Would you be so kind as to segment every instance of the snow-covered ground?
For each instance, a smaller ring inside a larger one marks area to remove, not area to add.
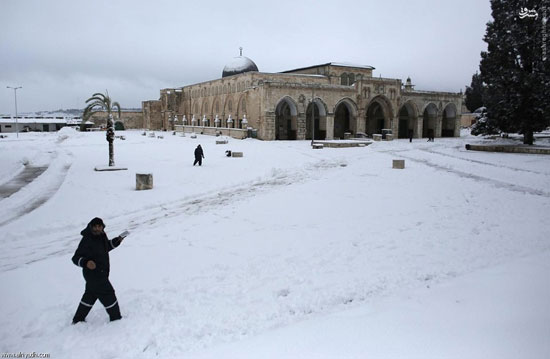
[[[97,172],[92,168],[108,164],[107,145],[104,132],[78,133],[65,129],[57,133],[25,133],[0,140],[0,186],[32,166],[50,166],[42,175],[7,198],[0,198],[0,285],[2,289],[0,312],[0,353],[49,353],[52,358],[150,358],[154,357],[317,358],[365,357],[388,358],[550,358],[550,228],[550,156],[465,151],[464,144],[481,141],[466,134],[460,138],[381,142],[362,148],[311,150],[308,141],[229,140],[228,145],[216,145],[214,137],[200,136],[196,139],[163,133],[164,139],[142,136],[140,131],[125,131],[126,140],[115,141],[115,162],[129,171]],[[95,216],[103,217],[111,238],[128,228],[132,234],[111,255],[111,281],[116,289],[124,320],[111,323],[98,301],[84,324],[69,325],[85,286],[80,270],[69,261],[80,239],[79,232]],[[135,173],[154,173],[154,190],[135,191]],[[194,148],[200,142],[206,157],[202,167],[192,166]],[[405,170],[392,169],[393,158],[406,160]],[[244,158],[226,158],[227,150],[244,152]]]

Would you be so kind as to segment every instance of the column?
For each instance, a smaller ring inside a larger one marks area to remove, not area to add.
[[[334,138],[334,113],[327,113],[326,120],[326,139],[329,140],[333,140]]]

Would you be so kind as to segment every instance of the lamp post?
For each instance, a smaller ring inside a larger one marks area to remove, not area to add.
[[[312,125],[311,129],[312,131],[312,135],[311,146],[313,147],[314,142],[315,118],[314,113],[315,113],[314,109],[315,104],[314,99],[314,87],[312,87]]]
[[[16,129],[16,136],[18,139],[18,121],[17,104],[17,90],[22,88],[21,86],[17,87],[12,87],[8,86],[6,87],[14,90],[15,104],[15,111]]]

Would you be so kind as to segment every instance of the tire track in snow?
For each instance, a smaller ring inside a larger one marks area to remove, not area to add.
[[[25,169],[12,179],[6,183],[0,185],[0,198],[4,199],[9,197],[20,190],[42,174],[46,169],[47,171],[48,166],[31,166],[29,165],[24,168]]]
[[[122,215],[109,217],[109,230],[115,232],[124,229],[135,231],[144,226],[149,227],[164,219],[187,215],[197,215],[212,211],[218,208],[230,205],[270,191],[281,189],[287,186],[317,179],[316,172],[347,166],[344,160],[322,160],[302,168],[277,171],[275,168],[269,177],[244,183],[237,187],[233,186],[181,199],[155,206],[150,206],[127,212]],[[75,238],[79,238],[81,228],[72,226],[60,232],[56,232],[54,240],[46,239],[42,241],[34,238],[32,243],[22,243],[10,248],[0,255],[0,272],[8,271],[52,257],[70,254],[74,251],[74,244]],[[29,234],[25,233],[19,237],[4,244],[12,246]],[[51,237],[53,232],[48,232],[44,236]]]
[[[524,172],[531,173],[539,175],[550,176],[550,174],[542,172],[526,169],[522,169],[514,167],[483,161],[455,156],[437,151],[432,150],[425,148],[418,148],[418,150],[438,155],[465,161],[478,164],[490,166],[498,168],[503,168],[508,169],[519,172]]]
[[[533,188],[514,184],[507,182],[496,180],[492,178],[482,176],[458,170],[433,163],[428,160],[415,158],[410,156],[404,155],[399,151],[387,151],[387,153],[395,154],[399,153],[399,157],[405,158],[414,162],[421,163],[427,166],[450,173],[457,175],[460,177],[471,179],[476,181],[489,183],[498,188],[506,189],[507,190],[520,193],[546,197],[550,198],[550,193],[543,190]]]
[[[47,186],[41,190],[39,195],[32,197],[32,199],[19,205],[14,208],[10,208],[9,213],[3,215],[0,221],[0,227],[1,227],[35,210],[48,201],[57,191],[63,182],[70,167],[70,164],[65,164],[59,172],[50,175],[46,170],[52,167],[45,167],[40,174],[56,177],[54,181],[53,181]],[[40,176],[38,174],[29,184]]]

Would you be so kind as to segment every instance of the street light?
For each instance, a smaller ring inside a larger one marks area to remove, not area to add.
[[[17,104],[17,90],[22,88],[21,86],[17,87],[12,87],[8,86],[6,87],[14,90],[15,104],[15,111],[16,129],[16,136],[18,139],[18,121]]]
[[[314,87],[312,86],[312,125],[312,129],[311,127],[312,133],[311,145],[313,148],[314,141],[315,123],[315,108]]]

